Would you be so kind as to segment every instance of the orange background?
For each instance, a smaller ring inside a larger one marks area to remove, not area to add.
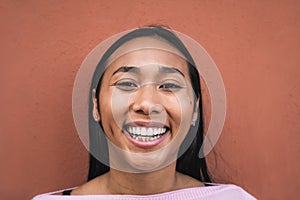
[[[296,0],[278,1],[270,0],[242,1],[198,0],[168,1],[164,0],[84,1],[2,1],[0,5],[0,26],[1,30],[0,45],[1,66],[0,71],[0,129],[1,133],[0,148],[1,167],[0,172],[0,199],[29,199],[36,194],[71,187],[84,183],[87,175],[88,155],[76,133],[72,118],[72,88],[76,73],[81,63],[89,52],[99,43],[113,34],[147,24],[165,24],[192,37],[205,47],[216,63],[223,77],[227,93],[228,107],[224,130],[215,148],[215,154],[209,154],[210,170],[216,182],[237,183],[259,199],[297,199],[300,182],[299,172],[300,94],[299,88],[300,82],[300,3]]]

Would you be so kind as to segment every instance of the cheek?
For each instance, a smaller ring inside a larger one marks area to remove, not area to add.
[[[176,125],[180,126],[180,123],[185,123],[185,121],[189,121],[191,119],[193,112],[194,103],[191,99],[190,95],[186,94],[180,94],[175,97],[171,98],[166,98],[166,100],[164,104],[166,105],[166,109],[169,113],[171,117],[176,123]]]
[[[181,118],[180,125],[180,129],[184,132],[189,130],[191,122],[194,111],[194,101],[192,100],[193,98],[191,95],[187,94],[186,94],[179,97],[180,111],[179,110]]]
[[[172,98],[174,99],[168,98],[170,99],[166,99],[165,103],[164,103],[166,110],[169,114],[172,119],[177,123],[180,123],[182,116],[182,106],[181,102],[177,99]]]
[[[191,118],[192,120],[194,102],[191,99],[188,94],[184,94],[182,95],[178,95],[176,101],[169,101],[168,105],[169,111],[169,115],[172,121],[172,128],[171,126],[172,132],[172,136],[173,140],[171,145],[170,148],[178,149],[190,129],[191,125]]]
[[[105,101],[104,105],[103,105],[108,112],[106,112],[107,116],[103,116],[104,118],[107,117],[106,122],[112,126],[118,126],[119,130],[120,128],[121,130],[125,120],[128,113],[130,95],[121,91],[115,89],[111,89],[111,90],[103,95],[103,98]]]
[[[106,119],[108,117],[111,112],[110,107],[112,106],[110,105],[111,99],[111,94],[110,94],[106,92],[101,92],[99,98],[100,113],[101,115],[102,120]]]

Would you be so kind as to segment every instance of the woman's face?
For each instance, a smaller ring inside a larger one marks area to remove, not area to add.
[[[175,53],[180,54],[180,52],[167,43],[158,39],[148,38],[138,38],[128,42],[121,47],[123,53],[117,53],[122,56],[111,56],[110,63],[103,77],[99,97],[100,115],[99,120],[102,124],[105,133],[110,142],[126,152],[141,153],[158,152],[151,157],[157,162],[163,162],[168,156],[176,154],[181,143],[190,129],[191,123],[197,119],[197,104],[194,99],[194,95],[189,75],[189,72],[186,60]],[[142,44],[144,48],[137,49],[133,51],[128,51],[134,46],[139,46]],[[96,104],[94,104],[94,112],[97,112]],[[161,50],[161,48],[170,50]]]

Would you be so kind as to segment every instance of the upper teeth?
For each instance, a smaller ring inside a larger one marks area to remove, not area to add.
[[[127,130],[130,134],[145,136],[154,136],[162,134],[166,132],[166,128],[161,128],[145,127],[128,127]]]

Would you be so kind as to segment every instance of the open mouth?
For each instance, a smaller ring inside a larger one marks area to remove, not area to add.
[[[123,130],[128,139],[135,145],[141,147],[152,147],[157,145],[162,142],[167,134],[170,130],[171,129],[167,126],[161,123],[157,123],[151,122],[152,123],[140,122],[133,122],[135,123],[130,123],[126,124],[123,128]]]
[[[168,128],[166,127],[159,128],[155,127],[146,127],[132,126],[128,126],[127,125],[126,130],[132,138],[138,141],[143,142],[147,142],[156,140],[160,138],[167,132]]]

